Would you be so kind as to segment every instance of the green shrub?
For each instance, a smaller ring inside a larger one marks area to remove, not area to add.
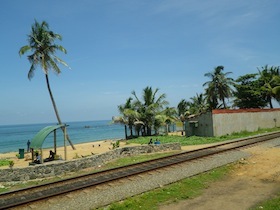
[[[119,148],[120,145],[120,141],[118,139],[116,142],[111,145],[113,145],[113,149]]]
[[[8,166],[9,165],[9,161],[11,160],[4,159],[0,159],[0,167],[3,166]]]
[[[14,161],[13,160],[9,160],[9,167],[11,167],[11,169],[14,165]]]

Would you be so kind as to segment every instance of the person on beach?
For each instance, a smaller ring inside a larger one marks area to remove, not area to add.
[[[36,152],[35,157],[34,163],[39,164],[41,163],[41,157],[38,152]]]
[[[30,140],[28,140],[27,143],[27,152],[30,152]]]
[[[50,149],[50,153],[48,158],[44,159],[44,162],[53,161],[54,159],[55,153],[51,150]]]
[[[160,144],[160,141],[157,139],[156,138],[155,144]]]

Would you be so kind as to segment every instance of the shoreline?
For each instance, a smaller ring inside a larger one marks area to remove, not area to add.
[[[90,143],[100,142],[107,141],[119,141],[117,140],[121,141],[126,139],[120,138],[111,138],[109,139],[101,139],[95,140],[97,139],[91,140],[90,140],[82,142],[72,143],[75,145]],[[0,151],[0,154],[13,153],[18,153],[19,149],[24,149],[24,150],[26,154],[27,149],[27,145],[26,145],[22,147],[18,147],[16,150],[10,151]],[[47,146],[42,149],[51,149],[54,147],[48,146]],[[61,147],[65,147],[62,145],[58,146],[57,147],[57,148]],[[70,145],[68,141],[67,144],[68,147]]]

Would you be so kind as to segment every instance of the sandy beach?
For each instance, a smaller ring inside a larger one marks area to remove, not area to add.
[[[76,149],[74,151],[70,145],[67,145],[67,160],[70,160],[83,157],[99,154],[106,152],[107,152],[113,149],[113,145],[117,140],[108,140],[94,141],[85,143],[75,144],[74,145]],[[0,159],[6,159],[13,160],[14,162],[14,167],[27,167],[31,161],[31,157],[32,157],[30,152],[25,152],[24,157],[23,159],[19,159],[16,155],[20,152],[11,152],[7,153],[0,153]],[[203,144],[205,145],[201,145],[183,146],[180,148],[183,150],[188,150],[188,151],[197,149],[213,145],[211,144]],[[64,160],[65,158],[64,147],[57,147],[57,155],[58,155]],[[125,140],[121,140],[119,146],[122,147],[133,146],[137,146],[141,144],[137,144],[133,143],[127,144]],[[54,151],[54,148],[43,148],[43,159],[47,158],[49,156],[49,152],[50,150]],[[175,132],[173,133],[169,133],[169,135],[181,135],[181,132]],[[0,169],[9,168],[9,166],[2,166]]]
[[[117,141],[115,140],[105,140],[101,141],[97,141],[85,143],[77,144],[74,145],[76,149],[74,151],[70,145],[67,146],[67,160],[71,160],[76,158],[80,158],[83,156],[87,156],[95,154],[100,154],[109,151],[113,148],[113,143]],[[13,160],[14,162],[14,167],[27,167],[31,161],[31,153],[29,153],[25,152],[24,157],[23,159],[19,159],[17,156],[18,152],[10,152],[8,153],[0,153],[0,159],[6,159]],[[50,150],[54,151],[54,148],[43,148],[43,159],[47,158],[49,156],[49,152]],[[64,159],[64,147],[58,147],[57,150],[57,155],[61,156],[62,159]],[[127,145],[125,141],[121,141],[120,143],[120,147],[129,146],[133,146],[138,145],[140,144],[131,144]],[[8,166],[4,166],[0,168],[1,169],[8,168]]]

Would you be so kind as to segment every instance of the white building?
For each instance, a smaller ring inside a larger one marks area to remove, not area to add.
[[[199,136],[221,136],[234,133],[234,132],[249,131],[256,131],[261,128],[267,128],[280,127],[280,109],[279,108],[275,109],[239,109],[231,110],[225,109],[213,110],[210,112],[191,117],[186,121],[185,126],[186,136],[192,136],[194,135]]]

